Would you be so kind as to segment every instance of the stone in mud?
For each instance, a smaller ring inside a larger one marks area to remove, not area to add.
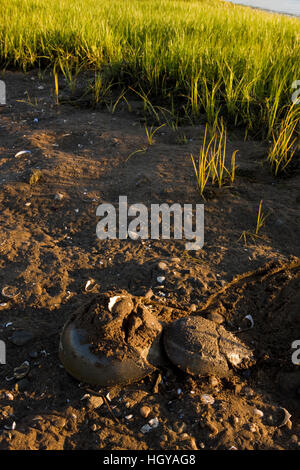
[[[20,330],[19,331],[15,331],[10,338],[10,341],[14,344],[18,346],[22,346],[26,344],[31,341],[34,337],[33,333],[29,332],[31,331]]]
[[[109,386],[134,382],[146,376],[162,363],[162,355],[160,341],[162,325],[140,301],[137,297],[133,297],[125,291],[118,294],[105,293],[98,296],[88,305],[83,305],[64,326],[61,337],[59,352],[60,358],[64,366],[69,373],[80,381],[99,386]]]
[[[92,397],[89,397],[87,404],[88,409],[93,410],[99,408],[103,405],[103,401],[104,402],[102,397],[94,396],[90,396]]]
[[[199,316],[192,316],[177,320],[167,327],[164,334],[164,344],[165,350],[171,362],[187,373],[200,376],[209,374],[223,377],[227,375],[231,366],[238,367],[242,366],[244,362],[252,359],[252,352],[237,338],[222,327],[211,321]]]
[[[224,317],[221,315],[215,312],[212,312],[207,315],[207,319],[214,322],[215,323],[220,324],[224,323]]]

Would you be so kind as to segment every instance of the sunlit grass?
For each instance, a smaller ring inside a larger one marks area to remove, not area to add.
[[[0,0],[0,64],[4,67],[16,67],[27,71],[30,67],[50,68],[63,73],[72,89],[76,86],[77,75],[83,70],[92,70],[95,81],[94,99],[97,103],[101,98],[100,88],[108,83],[117,83],[133,89],[145,98],[145,106],[151,107],[149,103],[166,107],[192,120],[204,118],[212,125],[222,116],[229,124],[245,127],[249,131],[271,136],[273,130],[284,117],[286,106],[290,103],[293,81],[300,79],[299,42],[300,31],[298,19],[253,10],[217,0],[81,0],[53,0],[49,2],[42,0]]]
[[[198,160],[196,160],[192,154],[191,156],[198,188],[201,196],[203,196],[208,182],[219,187],[220,188],[229,181],[231,185],[235,178],[235,161],[237,150],[232,153],[230,169],[225,164],[226,155],[227,133],[222,120],[215,128],[209,141],[207,143],[207,136],[208,126],[206,125],[204,137]]]
[[[267,157],[273,172],[276,176],[286,170],[292,162],[297,150],[297,144],[300,140],[300,105],[291,106],[286,115],[285,119],[282,120],[278,131],[275,130],[272,134],[273,142],[269,150],[268,157]]]

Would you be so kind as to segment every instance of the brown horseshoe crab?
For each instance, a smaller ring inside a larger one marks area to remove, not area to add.
[[[59,348],[59,357],[66,370],[73,376],[79,380],[93,385],[104,386],[109,386],[134,382],[146,376],[161,365],[161,350],[160,341],[162,330],[162,326],[149,310],[135,298],[126,292],[112,295],[107,293],[97,296],[88,306],[85,310],[80,309],[66,323],[62,331]]]
[[[184,317],[169,324],[165,328],[142,302],[143,298],[131,296],[125,290],[120,293],[107,293],[99,295],[84,309],[77,312],[66,322],[61,335],[59,353],[62,364],[71,375],[83,382],[101,387],[135,382],[148,375],[156,369],[166,365],[165,354],[172,363],[185,372],[194,375],[216,374],[220,377],[226,376],[231,367],[239,368],[248,366],[253,360],[252,351],[238,338],[221,326],[200,316],[192,316]]]

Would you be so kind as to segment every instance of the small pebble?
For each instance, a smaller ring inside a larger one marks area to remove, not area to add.
[[[160,284],[162,284],[164,282],[165,278],[164,276],[158,276],[157,278],[157,282]]]
[[[216,387],[220,384],[219,383],[218,379],[214,376],[210,376],[209,378],[209,382],[212,387]]]
[[[149,415],[151,411],[151,408],[147,406],[142,406],[140,409],[140,413],[143,418],[147,418]]]
[[[145,426],[144,424],[140,430],[143,434],[145,434],[149,432],[149,430],[150,432],[152,428],[149,424],[145,424]]]
[[[168,266],[167,264],[163,262],[160,262],[157,264],[157,268],[161,271],[166,271],[168,270]]]
[[[92,396],[88,399],[87,404],[88,409],[93,410],[99,408],[103,405],[103,398],[101,397],[96,396]]]
[[[18,330],[20,331],[15,331],[10,338],[10,341],[14,344],[18,346],[22,346],[26,344],[32,340],[34,336],[32,332],[26,331]]]
[[[257,409],[254,409],[254,415],[258,416],[259,417],[263,417],[264,415],[264,414],[261,410]]]
[[[214,323],[221,324],[224,322],[224,317],[221,315],[215,312],[212,312],[208,314],[206,318],[209,320],[213,321]]]

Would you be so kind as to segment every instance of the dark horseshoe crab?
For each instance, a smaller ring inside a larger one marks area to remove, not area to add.
[[[125,291],[118,293],[106,293],[98,295],[85,309],[78,309],[66,323],[62,330],[59,348],[59,357],[67,372],[82,382],[101,387],[133,383],[148,375],[156,369],[166,365],[166,354],[170,362],[188,374],[199,375],[215,374],[222,378],[227,375],[231,367],[238,368],[247,367],[253,360],[252,351],[238,338],[221,326],[198,315],[184,317],[169,324],[164,327],[143,303],[142,298],[133,296]]]
[[[163,327],[150,311],[135,298],[126,292],[115,294],[106,293],[98,296],[84,310],[80,309],[66,322],[61,334],[59,349],[59,357],[66,370],[77,379],[92,385],[97,385],[101,387],[134,382],[148,375],[162,364],[160,339]]]

